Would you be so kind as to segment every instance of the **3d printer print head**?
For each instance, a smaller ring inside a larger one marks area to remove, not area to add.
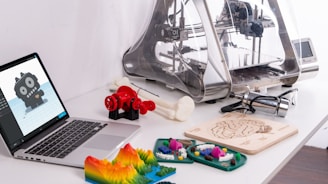
[[[29,73],[21,73],[21,78],[15,78],[16,83],[15,84],[14,89],[18,98],[22,99],[24,101],[26,108],[30,107],[33,109],[38,106],[44,102],[42,98],[44,94],[43,90],[40,90],[40,85],[36,76],[28,72]]]

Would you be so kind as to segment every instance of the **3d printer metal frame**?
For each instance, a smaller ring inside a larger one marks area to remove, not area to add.
[[[303,69],[302,64],[303,57],[298,55],[303,48],[294,46],[302,39],[291,37],[285,19],[288,14],[282,11],[280,4],[286,3],[281,0],[263,0],[253,4],[248,1],[232,0],[213,1],[209,0],[157,0],[153,14],[146,31],[142,36],[123,56],[123,67],[127,75],[131,77],[142,77],[163,83],[168,87],[178,89],[187,93],[197,102],[209,101],[215,99],[228,97],[231,92],[239,92],[244,90],[246,86],[252,89],[266,88],[279,85],[291,86],[300,79],[301,73],[317,73],[318,67],[315,56],[311,59]],[[312,44],[309,49],[314,50]]]

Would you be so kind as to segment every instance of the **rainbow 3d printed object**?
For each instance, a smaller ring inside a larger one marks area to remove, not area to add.
[[[111,162],[106,159],[100,160],[89,155],[85,160],[84,168],[86,181],[95,184],[108,184],[112,183],[123,184],[149,184],[154,183],[163,179],[173,174],[175,174],[176,170],[175,168],[163,166],[159,165],[156,158],[151,150],[146,151],[141,149],[134,149],[130,144],[126,144],[123,148],[121,148],[118,154],[112,162]]]

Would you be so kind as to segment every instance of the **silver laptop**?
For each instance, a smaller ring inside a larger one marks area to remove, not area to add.
[[[100,159],[106,158],[117,151],[124,144],[140,129],[139,125],[124,124],[117,122],[104,122],[70,117],[67,111],[47,73],[37,52],[16,60],[0,67],[0,131],[2,138],[10,153],[16,158],[70,166],[83,168],[85,158],[90,155]]]

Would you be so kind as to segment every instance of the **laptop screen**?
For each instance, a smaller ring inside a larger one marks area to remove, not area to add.
[[[22,143],[24,142],[55,122],[68,116],[67,112],[64,107],[44,67],[41,62],[41,60],[37,53],[34,53],[0,67],[0,130],[3,138],[11,151]]]

